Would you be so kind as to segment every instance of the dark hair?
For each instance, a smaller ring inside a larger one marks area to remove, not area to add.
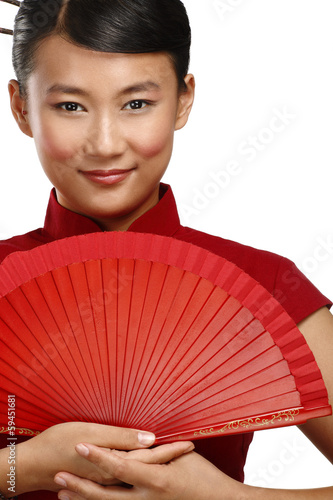
[[[44,39],[57,33],[71,43],[100,52],[133,53],[165,52],[169,54],[173,62],[180,89],[186,90],[184,79],[188,71],[190,54],[191,32],[189,21],[184,4],[179,0],[23,0],[15,20],[13,52],[13,63],[22,95],[25,95],[27,80],[34,68],[36,50]]]

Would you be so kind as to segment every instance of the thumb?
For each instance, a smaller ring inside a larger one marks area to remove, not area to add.
[[[132,450],[144,448],[152,446],[154,443],[156,438],[154,434],[149,432],[133,429],[110,426],[100,426],[98,430],[98,436],[97,440],[91,440],[90,442],[95,445],[120,450]],[[84,441],[89,442],[86,437]]]

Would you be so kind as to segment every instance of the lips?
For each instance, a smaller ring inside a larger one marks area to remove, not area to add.
[[[125,179],[132,173],[134,169],[128,170],[102,170],[84,171],[80,171],[84,176],[90,180],[98,184],[110,185],[118,183]]]

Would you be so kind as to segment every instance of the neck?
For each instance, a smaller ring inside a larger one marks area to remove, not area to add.
[[[160,187],[158,185],[146,200],[143,201],[140,205],[129,212],[122,215],[109,217],[96,217],[80,211],[73,210],[73,208],[67,205],[67,204],[58,191],[57,193],[57,199],[59,204],[66,208],[91,219],[104,231],[127,231],[132,224],[145,213],[155,206],[159,201],[159,193]]]

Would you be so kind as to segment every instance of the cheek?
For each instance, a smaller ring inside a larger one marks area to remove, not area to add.
[[[151,127],[142,127],[140,134],[136,137],[135,146],[137,152],[142,156],[149,159],[166,154],[169,155],[172,149],[174,132],[173,123],[171,124],[169,120],[167,123],[160,123]]]
[[[77,137],[73,137],[73,134],[69,131],[59,126],[58,127],[47,122],[40,125],[38,131],[34,135],[38,152],[41,156],[58,161],[64,161],[70,159],[77,153],[79,141]]]

